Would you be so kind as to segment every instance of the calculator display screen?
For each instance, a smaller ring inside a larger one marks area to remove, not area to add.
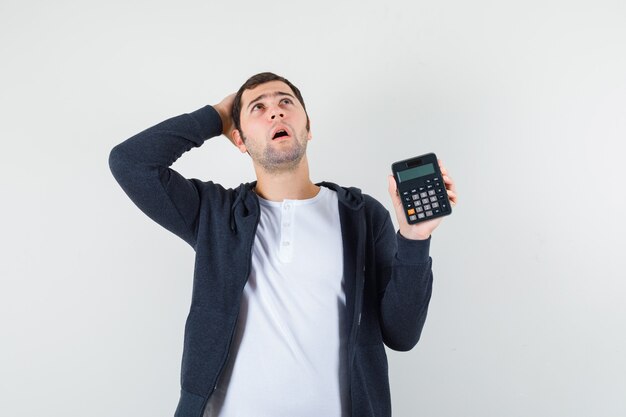
[[[411,180],[414,179],[431,174],[435,173],[434,167],[432,163],[412,168],[400,171],[397,172],[400,182]]]

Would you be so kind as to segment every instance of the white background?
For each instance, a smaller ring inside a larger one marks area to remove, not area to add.
[[[1,0],[0,9],[1,262],[0,267],[0,416],[172,416],[178,400],[184,324],[190,302],[194,253],[186,243],[153,222],[128,200],[108,169],[108,153],[115,144],[167,118],[218,102],[256,72],[271,71],[288,78],[303,92],[314,138],[308,145],[312,180],[358,186],[391,209],[386,177],[392,162],[431,151],[440,156],[458,187],[459,205],[434,233],[431,246],[435,284],[429,314],[420,342],[410,353],[388,351],[394,416],[568,416],[626,416],[626,326],[624,152],[626,133],[626,4],[622,1],[353,1],[139,2],[29,1]],[[185,176],[216,181],[230,188],[255,179],[251,162],[222,135],[187,153],[172,166]]]

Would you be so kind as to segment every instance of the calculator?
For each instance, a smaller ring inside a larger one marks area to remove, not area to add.
[[[397,191],[402,201],[406,217],[409,224],[413,224],[451,214],[451,207],[436,156],[434,152],[392,163],[392,172],[397,185]]]

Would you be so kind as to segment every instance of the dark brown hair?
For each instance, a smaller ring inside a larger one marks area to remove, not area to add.
[[[306,126],[307,132],[310,128],[310,124],[304,101],[298,88],[285,78],[270,72],[263,72],[252,76],[240,87],[234,99],[232,110],[232,115],[235,129],[236,129],[241,133],[240,117],[241,107],[241,101],[243,93],[246,89],[252,89],[267,82],[274,81],[281,81],[289,86],[301,104],[305,111],[307,118],[307,122]]]

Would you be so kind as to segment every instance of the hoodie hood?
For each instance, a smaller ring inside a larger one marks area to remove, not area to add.
[[[236,208],[243,203],[243,216],[247,216],[251,213],[257,213],[260,209],[257,195],[252,190],[255,186],[257,181],[246,183],[241,183],[235,190],[235,199],[231,207],[230,216],[230,226],[232,231],[237,233],[237,217]],[[359,210],[364,204],[363,195],[360,188],[354,187],[343,187],[331,182],[322,181],[315,184],[316,185],[326,187],[336,192],[339,202],[353,210]]]

